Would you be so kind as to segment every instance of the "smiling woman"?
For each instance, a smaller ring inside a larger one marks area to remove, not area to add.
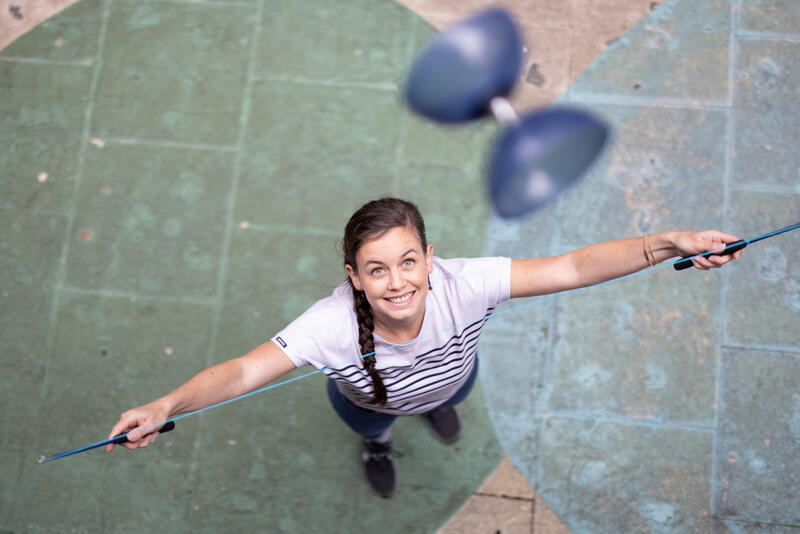
[[[391,426],[398,416],[423,415],[435,437],[446,444],[454,443],[460,435],[461,422],[455,407],[471,392],[478,370],[477,343],[486,322],[498,304],[511,298],[560,292],[626,275],[674,256],[686,256],[719,249],[726,243],[737,241],[738,237],[714,231],[694,232],[672,232],[604,242],[553,257],[513,260],[503,257],[463,259],[442,259],[433,256],[433,246],[427,242],[424,222],[415,204],[400,199],[385,198],[367,203],[352,215],[346,227],[343,243],[344,266],[349,278],[335,289],[331,296],[320,300],[264,344],[245,355],[204,370],[171,393],[147,405],[125,412],[111,431],[109,438],[128,431],[127,449],[144,448],[156,439],[159,422],[242,395],[274,380],[297,367],[312,365],[328,376],[327,390],[332,406],[345,423],[364,440],[363,461],[369,485],[381,496],[390,497],[396,487],[396,472],[391,449]],[[700,269],[716,268],[741,255],[741,250],[732,256],[697,257],[691,261]]]

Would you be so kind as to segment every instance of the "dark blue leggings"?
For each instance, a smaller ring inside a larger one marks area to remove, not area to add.
[[[367,439],[374,439],[382,435],[392,424],[398,416],[363,408],[354,404],[339,392],[334,380],[329,378],[327,382],[327,390],[330,401],[334,409],[343,421],[356,433]],[[476,357],[473,369],[468,379],[457,392],[439,407],[446,407],[453,406],[465,400],[474,385],[478,372],[478,361]]]

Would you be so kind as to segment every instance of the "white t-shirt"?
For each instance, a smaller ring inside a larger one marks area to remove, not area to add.
[[[372,381],[364,367],[358,339],[358,328],[351,287],[346,282],[338,286],[331,296],[319,301],[272,338],[296,366],[312,365],[336,381],[339,391],[356,405],[373,410],[400,415],[420,414],[429,411],[449,399],[466,381],[474,367],[478,340],[484,325],[497,304],[510,298],[510,259],[503,257],[443,260],[434,256],[431,278],[432,289],[427,293],[424,319],[419,336],[413,340],[396,346],[374,334],[376,365],[386,387],[389,400],[381,410],[367,402],[374,397]]]

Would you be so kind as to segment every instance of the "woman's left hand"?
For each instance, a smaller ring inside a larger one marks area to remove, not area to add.
[[[714,230],[693,232],[677,232],[674,241],[677,254],[684,257],[695,255],[710,251],[723,249],[727,244],[739,241],[739,237]],[[706,257],[697,257],[692,259],[693,264],[697,269],[707,270],[711,268],[718,268],[732,260],[739,258],[743,251],[739,250],[731,255],[713,255]]]

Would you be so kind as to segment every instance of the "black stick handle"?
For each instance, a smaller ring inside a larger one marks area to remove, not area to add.
[[[163,433],[168,432],[174,429],[176,425],[173,421],[170,421],[165,424],[162,427],[158,432]],[[113,444],[119,444],[126,443],[129,441],[126,434],[121,434],[113,439]]]
[[[676,270],[683,270],[692,266],[692,259],[699,256],[706,257],[706,258],[712,255],[729,255],[746,247],[749,242],[742,240],[728,244],[722,251],[710,251],[699,255],[687,257],[674,263],[673,265]]]

